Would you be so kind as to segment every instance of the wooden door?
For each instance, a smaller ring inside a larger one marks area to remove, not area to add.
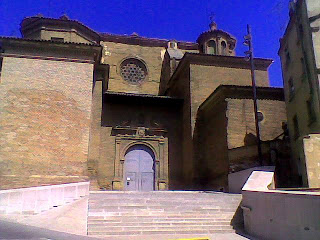
[[[124,190],[129,191],[154,191],[154,172],[155,174],[154,167],[154,156],[151,150],[147,147],[143,145],[137,145],[130,148],[125,156],[124,169]]]

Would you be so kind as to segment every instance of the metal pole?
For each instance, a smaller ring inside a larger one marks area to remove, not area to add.
[[[262,167],[263,164],[262,157],[261,143],[260,134],[259,123],[258,114],[257,95],[256,87],[255,72],[254,57],[253,53],[253,49],[252,38],[251,29],[250,25],[247,25],[248,39],[249,50],[251,67],[252,86],[253,94],[254,112],[255,118],[255,122],[257,141],[258,153],[259,163]]]

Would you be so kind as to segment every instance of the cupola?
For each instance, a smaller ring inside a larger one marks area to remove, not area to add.
[[[22,20],[20,29],[23,38],[29,39],[53,41],[58,42],[63,42],[86,43],[88,44],[93,43],[97,43],[101,40],[99,34],[89,28],[81,23],[75,20],[71,20],[68,16],[64,14],[59,18],[49,18],[39,14],[37,16],[29,17]]]
[[[235,54],[236,41],[235,37],[224,31],[218,29],[217,25],[213,20],[209,25],[209,30],[205,32],[201,33],[197,40],[197,42],[199,46],[199,52],[202,53],[206,54],[217,55],[234,56]]]

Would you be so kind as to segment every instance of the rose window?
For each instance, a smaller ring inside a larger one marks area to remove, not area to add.
[[[140,61],[136,59],[126,59],[126,60],[122,62],[120,70],[121,72],[121,76],[122,76],[124,80],[128,81],[130,83],[135,84],[139,84],[143,81],[144,81],[147,75],[147,70],[145,64]]]

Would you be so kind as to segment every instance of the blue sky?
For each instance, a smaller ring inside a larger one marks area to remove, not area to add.
[[[97,0],[93,1],[83,0],[0,0],[0,35],[11,36],[20,36],[19,25],[23,18],[41,13],[48,17],[58,17],[65,13],[71,18],[79,21],[99,32],[106,32],[118,34],[130,34],[135,32],[142,36],[157,38],[172,39],[190,41],[195,41],[201,32],[208,30],[209,18],[213,12],[219,28],[232,34],[238,39],[237,50],[237,56],[243,56],[246,49],[242,44],[243,37],[246,33],[246,25],[250,24],[252,28],[255,57],[271,58],[275,61],[270,69],[270,80],[271,86],[282,86],[282,79],[280,63],[277,53],[279,46],[279,39],[284,32],[288,16],[288,0],[177,0],[173,1],[169,0],[164,1],[158,0]]]

